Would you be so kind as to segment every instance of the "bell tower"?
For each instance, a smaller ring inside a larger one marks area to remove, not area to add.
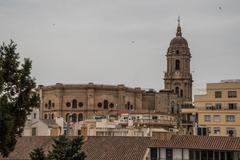
[[[176,93],[178,101],[179,104],[183,104],[185,102],[192,102],[192,82],[193,82],[191,73],[190,72],[190,63],[191,55],[189,47],[188,49],[188,44],[187,40],[183,37],[182,38],[182,33],[180,24],[180,20],[178,17],[178,24],[177,29],[176,36],[171,40],[170,45],[167,51],[166,58],[167,56],[167,70],[164,77],[165,89],[169,89],[174,91]]]

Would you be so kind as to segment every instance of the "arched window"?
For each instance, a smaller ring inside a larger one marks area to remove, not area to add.
[[[74,114],[72,114],[72,122],[77,122],[77,116],[74,112]]]
[[[133,106],[134,105],[130,105],[130,109],[133,110],[134,109]]]
[[[130,110],[130,102],[128,100],[127,105],[127,109]]]
[[[44,114],[44,119],[47,119],[47,114]]]
[[[52,112],[52,117],[50,118],[54,119],[54,114]]]
[[[179,95],[179,87],[176,87],[175,90],[176,95],[177,94],[178,97]]]
[[[171,107],[171,112],[173,115],[174,111],[174,107]]]
[[[175,68],[176,70],[180,70],[180,60],[177,59],[175,63]]]
[[[104,100],[103,104],[103,108],[106,109],[108,109],[108,102],[109,104],[108,100]]]
[[[180,97],[183,97],[183,90],[180,90]]]
[[[50,110],[51,106],[51,100],[49,100],[48,103],[48,107]]]
[[[180,113],[180,106],[181,105],[177,104],[177,113]]]
[[[70,121],[69,120],[69,113],[67,113],[66,116],[65,120],[66,118],[66,122]]]
[[[179,50],[176,50],[176,54],[179,54]]]
[[[77,101],[78,100],[74,99],[72,101],[72,108],[77,108]]]
[[[80,113],[78,115],[78,121],[83,121],[83,115],[84,114]]]

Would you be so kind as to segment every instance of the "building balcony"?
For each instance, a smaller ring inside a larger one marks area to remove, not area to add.
[[[208,107],[204,106],[200,106],[202,107],[196,107],[197,110],[202,111],[240,111],[240,107],[237,107],[229,108],[229,106],[221,106],[220,108],[215,106],[206,106]]]

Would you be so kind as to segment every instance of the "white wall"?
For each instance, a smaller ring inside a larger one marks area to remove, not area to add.
[[[32,136],[32,128],[36,128],[36,136],[50,136],[51,129],[50,128],[49,129],[47,125],[40,120],[37,121],[33,123],[31,122],[33,121],[30,121],[25,125],[23,133],[23,136]]]
[[[162,159],[166,159],[166,149],[164,148],[160,148],[160,158]]]
[[[184,160],[189,160],[189,149],[183,149],[183,156]]]
[[[32,128],[36,127],[37,129],[37,136],[50,136],[50,128],[48,128],[48,126],[40,120],[41,121],[37,121],[39,122],[34,125],[32,125]]]
[[[58,124],[61,128],[61,133],[59,134],[63,135],[64,133],[64,121],[63,117],[56,117],[55,119],[57,126]]]
[[[173,149],[173,159],[176,160],[182,160],[182,149]]]
[[[31,136],[32,135],[31,130],[32,132],[31,128],[27,127],[24,127],[23,136]]]

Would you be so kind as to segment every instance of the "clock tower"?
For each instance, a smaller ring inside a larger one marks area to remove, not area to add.
[[[165,89],[169,89],[174,91],[174,92],[177,96],[178,104],[183,104],[186,102],[192,102],[192,81],[193,83],[192,76],[190,70],[190,63],[191,55],[190,50],[188,47],[188,43],[186,39],[182,36],[182,33],[180,23],[180,19],[178,19],[178,24],[177,29],[176,36],[171,40],[170,45],[167,51],[166,58],[167,56],[167,70],[164,77]]]

